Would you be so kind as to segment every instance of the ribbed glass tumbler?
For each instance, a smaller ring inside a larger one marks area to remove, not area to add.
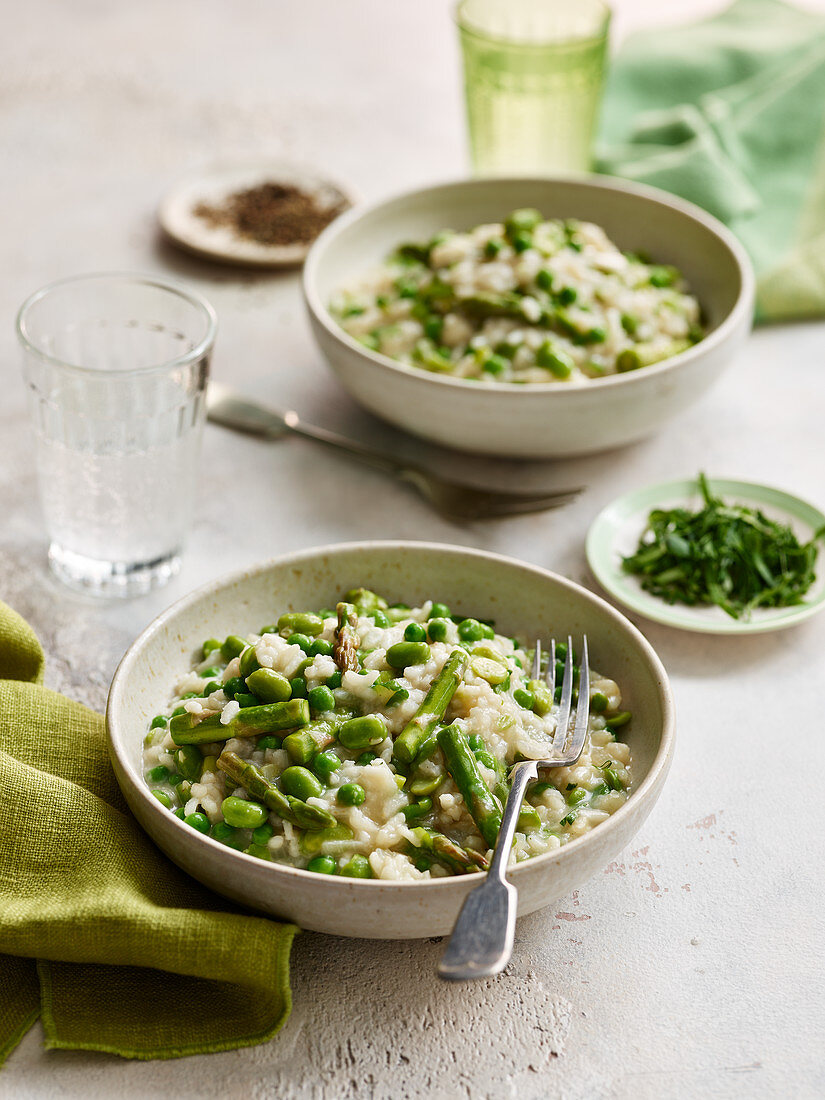
[[[216,332],[215,312],[205,299],[180,285],[150,276],[127,274],[95,274],[57,282],[30,296],[17,315],[17,334],[23,349],[23,369],[36,438],[36,457],[42,505],[50,541],[49,562],[55,574],[69,586],[95,595],[131,597],[145,593],[176,574],[192,518],[210,356]]]

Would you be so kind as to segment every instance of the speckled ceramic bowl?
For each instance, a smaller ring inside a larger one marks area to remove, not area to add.
[[[417,604],[430,597],[493,619],[504,633],[524,633],[529,637],[588,633],[593,665],[617,680],[634,717],[627,736],[633,756],[634,786],[628,802],[597,828],[555,851],[528,860],[513,869],[521,916],[563,897],[614,858],[627,845],[655,804],[669,769],[674,741],[673,704],[665,670],[649,643],[625,617],[585,589],[552,573],[502,557],[462,548],[415,542],[364,542],[304,551],[212,583],[185,597],[157,618],[129,648],[115,675],[108,699],[107,722],[111,759],[126,800],[142,826],[178,866],[214,890],[246,905],[314,930],[348,936],[402,939],[449,933],[466,893],[481,880],[479,874],[422,882],[387,882],[326,876],[262,861],[231,849],[192,829],[161,806],[144,782],[141,763],[142,742],[152,716],[167,707],[173,682],[188,670],[204,637],[252,631],[278,611],[328,605],[350,586],[366,585],[392,599]]]
[[[479,179],[459,181],[421,189],[355,208],[332,223],[314,243],[303,270],[304,295],[315,340],[339,379],[358,401],[377,415],[417,435],[458,449],[516,457],[563,457],[602,451],[649,436],[711,387],[751,329],[755,281],[745,250],[721,223],[697,207],[660,190],[613,178],[593,176],[579,178]],[[378,264],[403,241],[428,239],[447,226],[457,230],[497,221],[518,207],[536,207],[547,217],[577,218],[598,223],[622,249],[649,253],[657,262],[674,264],[682,271],[702,307],[707,334],[701,342],[675,357],[636,371],[593,380],[584,385],[472,382],[420,370],[371,351],[346,333],[327,310],[332,294]]]

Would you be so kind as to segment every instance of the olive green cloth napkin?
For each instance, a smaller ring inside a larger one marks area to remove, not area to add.
[[[757,319],[765,321],[825,316],[825,17],[773,0],[738,0],[719,15],[695,24],[641,32],[629,37],[613,63],[604,99],[597,170],[663,188],[691,200],[726,222],[742,241],[751,256],[757,276]]]
[[[231,1049],[267,1041],[283,1024],[291,1009],[288,963],[295,927],[246,914],[202,888],[173,865],[152,844],[128,812],[108,761],[103,717],[41,686],[44,654],[26,622],[0,602],[0,1014],[0,1064],[40,1016],[48,1047],[105,1051],[131,1058],[166,1058]]]

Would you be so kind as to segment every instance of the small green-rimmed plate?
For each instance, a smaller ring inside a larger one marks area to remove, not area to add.
[[[586,555],[591,570],[602,587],[624,606],[654,621],[689,631],[718,634],[751,634],[786,628],[807,619],[825,606],[825,564],[820,564],[815,581],[803,603],[785,608],[756,609],[749,619],[733,619],[717,606],[693,607],[679,604],[671,605],[643,590],[638,578],[622,571],[622,558],[634,552],[652,509],[684,506],[697,510],[702,506],[697,480],[691,478],[661,483],[631,492],[617,499],[600,513],[590,527],[586,542]],[[800,542],[807,542],[818,528],[825,526],[825,514],[803,500],[777,489],[758,484],[726,479],[708,479],[713,492],[728,501],[759,508],[770,518],[790,525]]]

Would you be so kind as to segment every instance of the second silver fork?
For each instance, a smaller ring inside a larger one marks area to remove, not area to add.
[[[572,765],[580,757],[587,734],[589,715],[589,664],[587,638],[583,636],[575,725],[567,745],[573,697],[573,641],[568,637],[557,723],[549,757],[518,762],[510,769],[511,784],[491,864],[484,882],[473,890],[465,900],[438,968],[440,977],[454,981],[488,977],[500,972],[510,959],[513,947],[517,905],[517,890],[506,877],[517,821],[528,784],[537,777],[540,768],[556,768]],[[550,648],[546,679],[550,692],[555,693],[556,643],[553,639]],[[540,674],[541,648],[537,641],[532,678],[538,679]]]

